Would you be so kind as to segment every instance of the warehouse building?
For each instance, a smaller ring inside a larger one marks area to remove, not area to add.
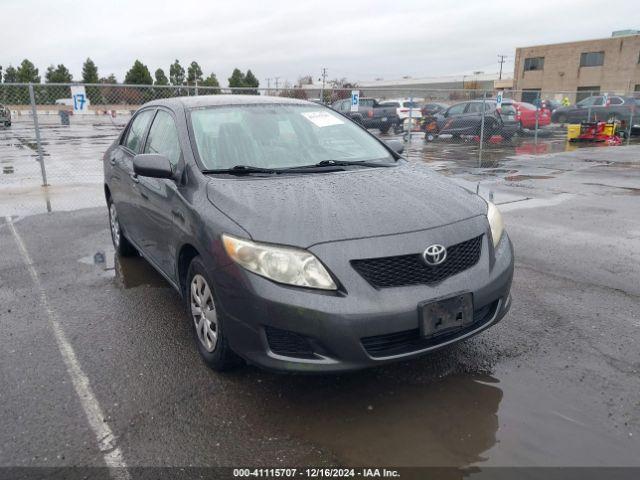
[[[515,57],[514,76],[514,88],[521,91],[521,100],[531,102],[537,97],[561,100],[566,95],[572,103],[589,96],[600,93],[618,94],[622,95],[635,91],[640,93],[640,31],[636,30],[615,31],[610,38],[517,48]]]

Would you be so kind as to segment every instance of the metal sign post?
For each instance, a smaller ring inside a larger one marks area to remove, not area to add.
[[[38,160],[40,164],[42,179],[42,186],[48,186],[45,166],[43,157],[43,153],[40,134],[39,125],[34,93],[33,84],[29,82],[28,90],[29,88],[30,101],[32,109],[32,115],[36,137],[37,149]]]

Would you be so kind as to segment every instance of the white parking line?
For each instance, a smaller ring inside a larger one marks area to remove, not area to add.
[[[35,286],[39,293],[41,303],[46,313],[68,373],[70,377],[89,424],[96,438],[99,449],[102,453],[106,464],[111,469],[111,474],[114,478],[123,479],[130,479],[121,450],[116,446],[116,438],[106,421],[103,411],[90,385],[89,379],[82,369],[77,357],[60,324],[54,311],[49,304],[48,298],[26,247],[11,218],[7,216],[6,221],[11,231]]]

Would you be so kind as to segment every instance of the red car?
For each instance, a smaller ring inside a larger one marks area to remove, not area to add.
[[[524,102],[519,102],[503,99],[503,105],[510,104],[516,109],[516,115],[515,119],[519,123],[520,129],[535,129],[536,125],[536,106],[532,104]],[[541,108],[538,113],[538,127],[548,126],[551,122],[551,111],[546,108]]]

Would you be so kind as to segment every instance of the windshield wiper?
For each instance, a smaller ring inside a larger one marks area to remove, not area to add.
[[[315,164],[298,167],[294,168],[304,168],[327,167],[353,166],[376,167],[390,167],[395,166],[392,164],[363,161],[355,161],[333,160],[324,160]]]
[[[207,174],[219,174],[223,173],[235,175],[240,175],[258,173],[269,174],[273,174],[278,173],[278,170],[252,166],[242,165],[236,165],[232,167],[227,169],[214,169],[202,170],[202,173]]]

